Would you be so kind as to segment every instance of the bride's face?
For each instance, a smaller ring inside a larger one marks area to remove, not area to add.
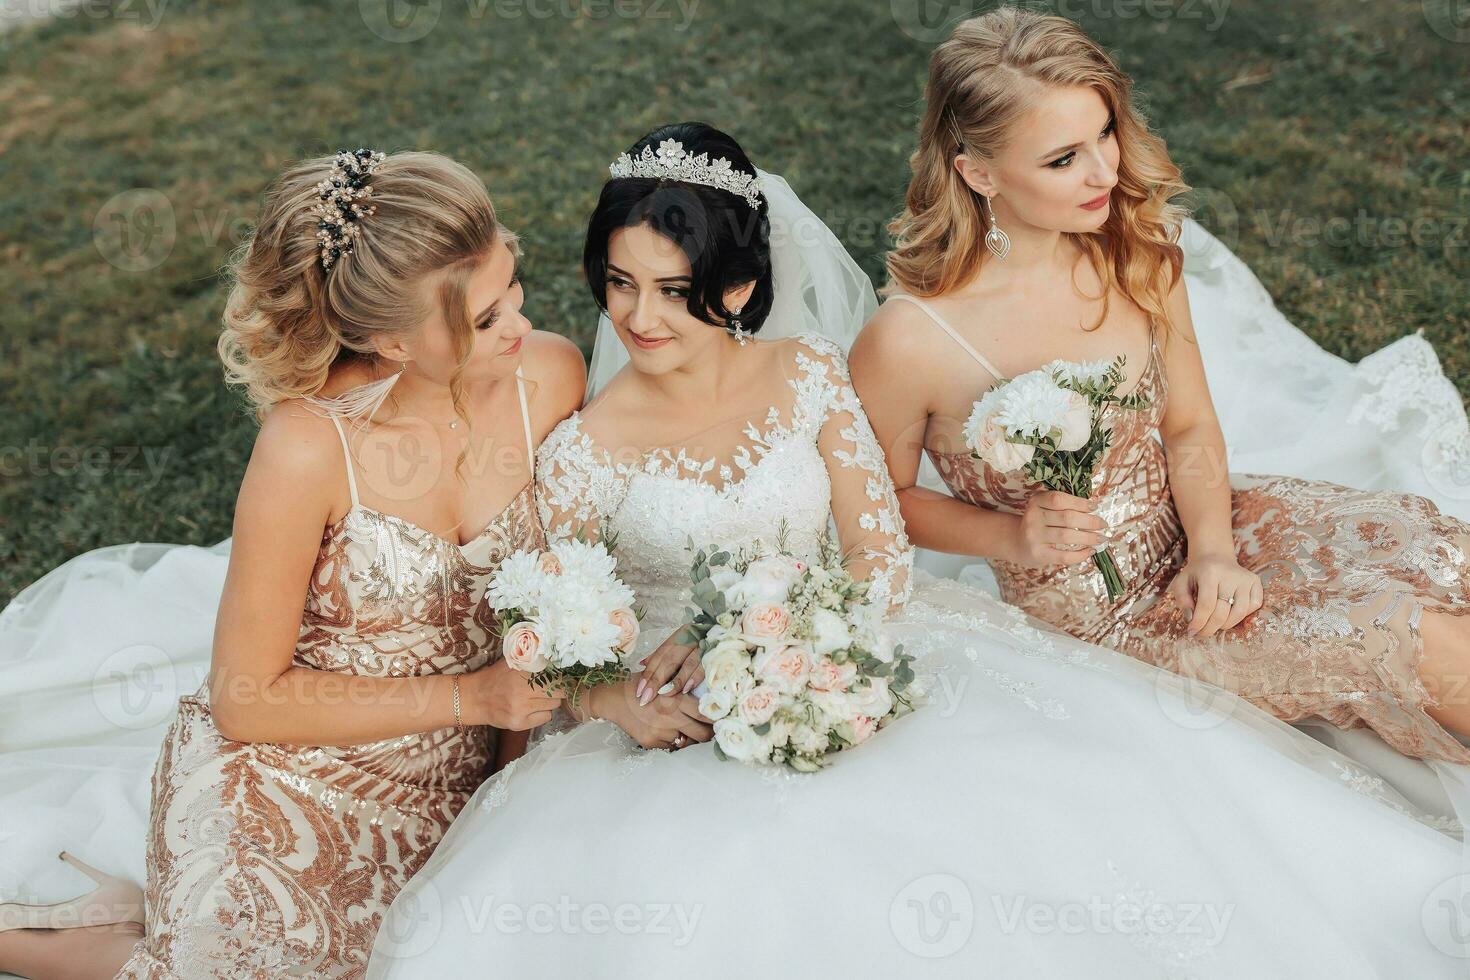
[[[1088,233],[1102,227],[1111,210],[1110,194],[1116,185],[1120,151],[1111,110],[1097,89],[1083,86],[1048,89],[1039,102],[1018,123],[1009,142],[993,159],[985,161],[961,155],[956,162],[968,185],[979,193],[992,195],[1001,229],[1006,230],[1008,221],[1050,231]]]
[[[488,256],[476,266],[467,279],[465,313],[472,326],[470,354],[464,368],[463,380],[467,383],[494,381],[512,376],[520,364],[522,342],[533,326],[520,312],[525,297],[517,273],[517,260],[505,241],[497,241]],[[429,277],[423,287],[427,304],[433,312],[416,335],[402,344],[401,353],[410,359],[409,369],[436,383],[448,386],[457,362],[449,329],[437,296],[443,274]]]
[[[687,306],[691,285],[691,266],[681,247],[644,224],[618,229],[609,237],[606,282],[607,313],[636,370],[649,374],[665,374],[713,353],[721,344],[733,342],[726,331],[703,322],[690,313]],[[725,295],[726,308],[738,308],[754,286],[750,284]]]

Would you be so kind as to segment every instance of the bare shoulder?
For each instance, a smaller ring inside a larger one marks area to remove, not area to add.
[[[315,412],[302,399],[291,399],[275,405],[263,421],[255,442],[241,489],[237,511],[255,512],[248,504],[259,502],[274,510],[313,515],[325,524],[337,500],[345,466],[341,441],[331,420]]]
[[[569,338],[547,331],[535,330],[526,337],[522,354],[523,374],[536,385],[537,414],[555,415],[553,423],[569,415],[581,405],[586,388],[586,362],[579,348]]]
[[[927,370],[936,351],[936,329],[924,311],[911,302],[890,300],[882,304],[868,321],[854,343],[850,356],[853,372],[859,377],[880,367],[885,377],[901,376],[904,371]]]

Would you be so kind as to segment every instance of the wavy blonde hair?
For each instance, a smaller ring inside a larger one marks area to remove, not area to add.
[[[446,273],[435,294],[459,361],[449,383],[456,415],[471,424],[464,410],[462,373],[473,346],[473,326],[466,311],[468,278],[497,242],[504,241],[519,256],[519,241],[499,220],[482,181],[466,167],[437,153],[401,152],[388,155],[370,178],[375,212],[361,220],[352,253],[341,256],[328,271],[322,267],[317,239],[317,184],[327,178],[335,157],[310,158],[290,166],[269,188],[252,238],[235,253],[227,271],[231,281],[218,348],[228,383],[243,387],[260,420],[279,402],[320,393],[333,366],[349,359],[376,360],[375,338],[411,336],[433,312],[421,289],[423,278],[442,270]]]
[[[952,163],[964,151],[987,160],[1003,148],[1013,127],[1049,86],[1088,86],[1096,89],[1113,112],[1120,152],[1117,181],[1107,222],[1094,233],[1066,234],[1090,260],[1103,284],[1103,310],[1092,330],[1105,320],[1112,287],[1167,325],[1166,298],[1182,269],[1182,252],[1175,242],[1187,210],[1169,200],[1189,189],[1163,144],[1131,101],[1132,81],[1101,48],[1070,20],[1013,7],[1004,7],[962,22],[932,54],[925,94],[927,103],[910,163],[913,173],[902,212],[888,226],[896,246],[885,259],[889,277],[883,294],[904,291],[924,298],[943,295],[970,281],[988,259],[983,239],[990,226],[981,206],[982,196],[970,189]]]

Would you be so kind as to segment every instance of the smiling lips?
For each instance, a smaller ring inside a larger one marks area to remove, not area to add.
[[[673,339],[672,337],[656,338],[645,338],[638,334],[630,331],[630,336],[635,344],[640,348],[647,350],[656,349],[663,346]]]
[[[1104,194],[1094,199],[1081,205],[1082,208],[1089,210],[1097,210],[1102,208],[1108,204],[1110,198],[1110,194]]]
[[[501,356],[509,356],[519,352],[522,346],[524,338],[518,338],[512,345],[502,352]]]

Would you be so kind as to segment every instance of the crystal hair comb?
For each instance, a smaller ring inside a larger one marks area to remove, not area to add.
[[[317,235],[323,268],[329,270],[340,256],[352,252],[360,218],[375,213],[375,206],[363,203],[373,192],[368,179],[385,160],[385,154],[360,147],[357,151],[339,150],[328,178],[316,185],[321,202],[312,208],[319,218]]]

